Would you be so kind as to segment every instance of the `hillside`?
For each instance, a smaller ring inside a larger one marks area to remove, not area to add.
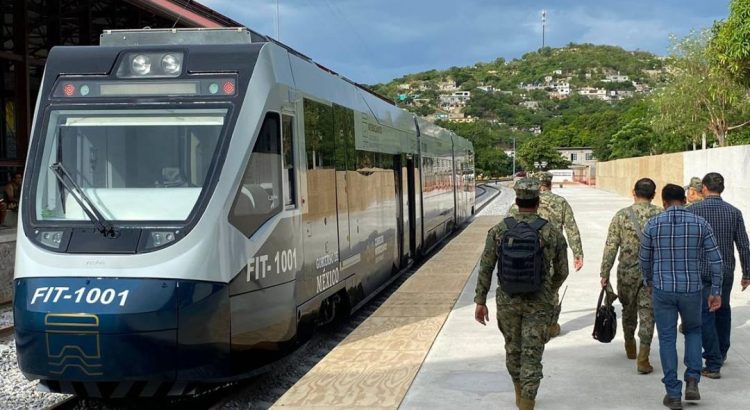
[[[562,48],[544,48],[510,61],[501,58],[489,63],[478,63],[470,67],[453,67],[444,71],[433,70],[404,76],[385,84],[378,84],[372,87],[377,92],[395,100],[398,105],[425,117],[437,121],[471,139],[477,148],[477,161],[481,168],[496,168],[498,161],[507,163],[508,159],[497,154],[497,148],[510,148],[514,137],[518,145],[536,136],[557,146],[592,146],[598,158],[608,158],[612,148],[609,143],[612,136],[626,124],[644,113],[643,97],[665,81],[667,76],[664,60],[650,53],[639,51],[628,51],[618,47],[586,44],[570,44]]]

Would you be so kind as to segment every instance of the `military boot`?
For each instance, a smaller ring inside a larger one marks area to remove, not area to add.
[[[550,339],[555,337],[559,335],[561,331],[561,326],[557,323],[553,323],[555,324],[550,325],[548,331],[548,335]]]
[[[515,403],[517,407],[520,407],[521,393],[521,387],[520,382],[514,382],[515,394]]]
[[[535,402],[535,400],[520,398],[519,410],[534,410]]]
[[[631,337],[626,337],[625,340],[625,349],[627,357],[627,358],[632,360],[636,359],[637,355],[635,338]]]
[[[653,368],[649,361],[650,349],[650,345],[640,344],[640,351],[638,352],[637,363],[637,371],[641,374],[648,374],[652,372]]]

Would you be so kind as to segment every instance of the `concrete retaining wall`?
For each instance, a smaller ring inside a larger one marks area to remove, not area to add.
[[[630,197],[635,180],[644,177],[652,178],[657,183],[657,196],[655,203],[661,205],[660,192],[665,183],[674,183],[682,186],[686,185],[693,176],[703,177],[707,172],[719,172],[725,177],[725,191],[722,196],[727,201],[742,210],[746,225],[750,227],[750,145],[736,146],[643,157],[631,158],[597,163],[597,187],[611,192]]]

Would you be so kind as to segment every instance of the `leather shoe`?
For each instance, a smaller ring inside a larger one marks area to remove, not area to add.
[[[721,375],[719,370],[714,371],[707,368],[703,368],[701,371],[701,375],[708,378],[713,379],[720,379]]]
[[[686,381],[685,400],[696,401],[701,399],[701,398],[698,386],[698,381],[694,378],[690,377]]]
[[[672,410],[682,410],[683,408],[681,399],[678,397],[671,397],[667,395],[664,396],[663,402],[664,406],[665,406]]]

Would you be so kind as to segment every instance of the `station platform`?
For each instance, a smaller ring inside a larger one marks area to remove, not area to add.
[[[489,302],[491,323],[484,328],[473,320],[473,299],[477,264],[488,229],[499,221],[512,200],[512,191],[504,189],[502,194],[467,227],[405,282],[388,300],[279,399],[273,408],[294,409],[298,408],[481,409],[514,409],[514,389],[506,370],[502,337],[494,322],[495,306]],[[571,270],[560,319],[562,334],[547,344],[544,356],[544,375],[536,404],[537,409],[659,409],[664,395],[657,336],[652,345],[651,362],[655,370],[651,375],[638,375],[634,361],[625,357],[621,327],[613,343],[603,344],[591,339],[597,296],[601,255],[610,219],[617,210],[632,203],[630,199],[585,186],[567,186],[553,191],[566,197],[573,208],[583,239],[585,263],[581,272]],[[702,400],[685,408],[726,409],[749,407],[744,390],[750,375],[750,308],[750,291],[741,292],[738,284],[732,293],[733,319],[732,345],[720,380],[702,379],[700,385]],[[683,338],[678,335],[678,352],[681,362]],[[494,290],[487,299],[494,300]]]

